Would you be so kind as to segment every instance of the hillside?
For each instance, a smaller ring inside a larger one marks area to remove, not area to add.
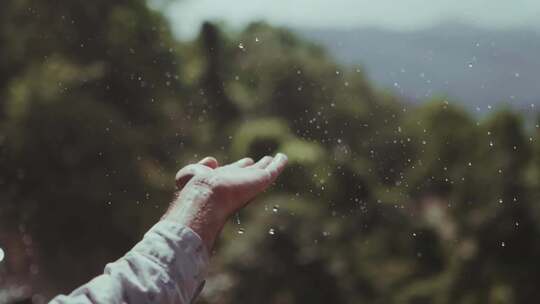
[[[369,28],[349,30],[297,30],[301,35],[326,47],[337,60],[344,64],[360,64],[375,83],[384,88],[389,88],[412,100],[423,100],[432,96],[446,95],[461,102],[471,109],[483,111],[494,105],[506,103],[518,108],[530,108],[531,104],[540,100],[540,81],[538,75],[540,68],[540,33],[527,30],[505,30],[499,31],[483,29],[461,24],[445,24],[435,27],[417,31],[403,32]]]

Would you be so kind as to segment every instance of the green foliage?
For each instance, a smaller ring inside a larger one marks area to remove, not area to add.
[[[7,0],[0,12],[0,244],[7,251],[7,259],[0,267],[0,286],[24,281],[46,297],[72,289],[100,271],[104,264],[128,250],[151,224],[158,220],[172,196],[174,171],[208,153],[226,162],[248,155],[256,158],[279,151],[287,152],[292,162],[275,187],[239,214],[240,222],[226,226],[201,303],[529,303],[538,297],[540,242],[539,208],[540,154],[537,132],[529,129],[521,114],[503,109],[481,120],[446,100],[432,100],[416,107],[371,87],[361,69],[338,66],[322,49],[304,41],[288,31],[257,22],[241,32],[224,34],[216,25],[205,23],[198,38],[188,43],[175,42],[164,19],[142,1],[51,1]]]

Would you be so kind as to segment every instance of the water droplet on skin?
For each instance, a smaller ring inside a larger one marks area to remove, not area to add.
[[[274,228],[270,228],[268,232],[268,234],[273,235],[275,235],[275,229]]]

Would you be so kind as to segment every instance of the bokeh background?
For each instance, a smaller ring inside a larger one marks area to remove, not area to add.
[[[540,299],[540,149],[537,104],[540,100],[538,73],[540,45],[535,1],[523,1],[520,11],[511,6],[485,7],[477,0],[465,8],[442,6],[429,15],[428,4],[378,6],[365,1],[355,7],[343,6],[341,18],[326,6],[308,3],[264,9],[251,5],[160,1],[3,0],[0,11],[0,303],[42,303],[58,293],[66,293],[101,272],[105,264],[121,256],[159,219],[173,196],[175,170],[210,154],[225,163],[247,155],[256,158],[282,150],[290,157],[290,166],[273,188],[231,220],[217,246],[208,281],[197,303],[532,303]],[[354,20],[366,20],[355,28]]]

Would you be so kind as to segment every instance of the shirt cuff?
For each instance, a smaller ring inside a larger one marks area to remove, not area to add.
[[[166,269],[172,282],[166,282],[181,288],[185,294],[195,296],[205,277],[209,261],[209,255],[204,245],[202,240],[194,231],[187,227],[176,222],[168,220],[161,220],[150,229],[145,235],[142,241],[133,248],[133,252],[145,255],[161,265]]]

